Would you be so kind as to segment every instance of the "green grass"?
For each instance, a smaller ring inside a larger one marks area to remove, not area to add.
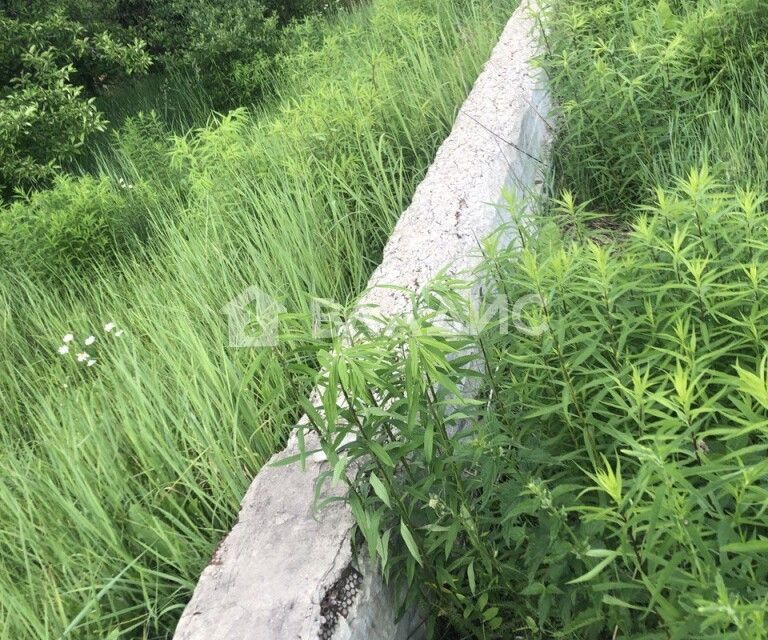
[[[119,133],[127,120],[142,114],[155,113],[166,130],[181,135],[193,128],[205,126],[212,112],[217,110],[213,100],[207,95],[201,84],[200,72],[191,68],[180,67],[167,69],[138,78],[131,78],[111,88],[104,94],[97,97],[96,106],[109,124],[105,132],[91,136],[82,156],[74,164],[72,168],[75,172],[98,171],[100,165],[111,162],[110,155],[113,150],[115,133]]]
[[[391,228],[444,136],[515,3],[376,0],[371,6],[331,20],[282,65],[279,96],[256,115],[237,112],[170,144],[172,168],[164,154],[132,149],[105,161],[101,172],[119,194],[121,180],[149,192],[151,205],[137,210],[149,230],[148,243],[103,261],[41,279],[8,266],[0,267],[0,425],[0,637],[27,640],[62,638],[167,638],[216,542],[233,524],[239,501],[254,474],[281,442],[297,416],[298,401],[306,392],[318,345],[306,339],[307,323],[297,319],[286,324],[296,336],[271,349],[237,350],[227,347],[227,324],[219,308],[250,285],[257,285],[283,303],[293,315],[307,312],[313,295],[347,301],[364,286]],[[75,332],[78,349],[87,335],[95,334],[97,365],[89,369],[56,352],[63,334]],[[111,320],[126,332],[119,338],[101,328]]]

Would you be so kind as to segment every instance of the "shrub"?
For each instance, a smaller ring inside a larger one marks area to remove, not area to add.
[[[225,106],[238,106],[243,101],[260,95],[261,78],[255,79],[259,83],[245,88],[236,82],[235,73],[242,77],[242,66],[252,62],[257,63],[265,58],[269,59],[275,54],[279,36],[278,20],[261,0],[236,0],[224,4],[203,0],[122,0],[118,6],[117,19],[131,33],[145,41],[162,66],[191,66],[202,71],[201,78],[214,103]]]
[[[82,88],[70,84],[71,65],[60,68],[55,65],[51,51],[39,52],[33,50],[22,56],[32,69],[13,81],[13,92],[0,100],[0,195],[9,196],[13,190],[44,185],[54,177],[64,162],[71,161],[91,133],[104,130],[104,122],[91,101],[81,97]]]
[[[132,246],[134,241],[145,234],[149,188],[140,183],[136,184],[123,180],[115,182],[104,176],[75,179],[63,176],[56,179],[53,189],[35,193],[26,198],[18,200],[2,211],[0,218],[0,257],[5,265],[48,278],[58,278],[72,268],[80,269],[81,275],[86,275],[85,268],[97,265]]]
[[[114,145],[100,163],[101,169],[93,174],[77,177],[62,175],[55,178],[50,188],[19,197],[0,210],[0,255],[5,265],[35,278],[41,277],[48,283],[69,275],[78,280],[93,273],[118,256],[139,248],[142,243],[149,240],[156,213],[180,210],[185,206],[190,192],[190,173],[184,162],[174,162],[171,156],[175,141],[162,121],[155,113],[141,114],[126,120],[120,130],[114,133]]]
[[[560,211],[570,231],[565,235],[549,220],[537,239],[520,229],[523,251],[497,251],[489,244],[489,260],[479,277],[483,290],[504,292],[511,304],[525,295],[541,301],[518,323],[530,330],[505,333],[499,320],[470,337],[445,332],[445,316],[468,323],[470,316],[451,282],[421,296],[415,321],[398,323],[377,337],[364,330],[359,341],[338,344],[323,356],[322,408],[306,407],[332,467],[322,479],[348,479],[350,504],[370,553],[410,602],[418,596],[434,624],[446,619],[463,638],[767,638],[768,542],[766,452],[768,448],[768,266],[768,245],[761,232],[768,222],[764,195],[725,189],[702,170],[680,180],[674,192],[658,191],[656,204],[646,207],[632,228],[611,246],[589,228],[592,219],[564,198]],[[486,368],[479,400],[468,398],[462,382],[478,376],[471,362],[479,357]]]
[[[240,106],[261,98],[273,73],[273,58],[284,49],[283,29],[293,21],[342,7],[349,3],[314,0],[233,0],[224,4],[205,0],[119,0],[116,7],[116,20],[132,34],[147,42],[149,48],[160,64],[170,68],[181,66],[191,66],[199,71],[206,90],[219,108]]]
[[[72,21],[58,11],[39,20],[29,21],[0,14],[0,129],[0,197],[7,197],[15,190],[46,186],[61,169],[79,154],[86,139],[94,132],[103,130],[105,123],[94,105],[94,99],[84,94],[84,86],[92,87],[113,78],[147,71],[150,61],[141,42],[136,40],[129,44],[119,43],[110,33],[89,31],[82,23]]]
[[[685,0],[652,2],[612,0],[550,0],[544,15],[550,34],[547,39],[549,48],[543,60],[556,102],[560,105],[559,132],[553,155],[559,187],[573,191],[579,201],[593,201],[593,208],[617,213],[648,197],[657,183],[667,184],[671,179],[706,160],[711,167],[733,179],[756,184],[760,190],[768,189],[768,142],[762,132],[768,92],[763,71],[768,61],[768,5],[760,0]]]
[[[211,103],[222,109],[261,99],[273,71],[273,58],[283,46],[282,29],[287,22],[329,6],[310,0],[284,3],[258,0],[237,0],[224,4],[203,0],[116,0],[101,3],[90,0],[42,1],[36,3],[8,2],[0,10],[0,197],[8,199],[14,191],[47,187],[63,169],[70,169],[82,152],[86,141],[108,124],[97,109],[95,97],[102,96],[122,106],[144,98],[155,89],[158,83],[136,84],[126,93],[114,88],[129,76],[145,74],[154,55],[157,71],[164,69],[171,78],[195,76],[205,86],[178,92],[180,101],[191,96],[193,104],[181,105],[181,111]],[[124,110],[110,105],[117,115]]]

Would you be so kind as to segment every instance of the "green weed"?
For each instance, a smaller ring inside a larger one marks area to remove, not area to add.
[[[763,198],[753,192],[729,191],[705,172],[693,172],[671,192],[662,192],[614,247],[587,229],[579,242],[549,218],[541,219],[539,237],[526,236],[526,249],[504,250],[488,244],[489,260],[477,276],[485,291],[506,294],[510,313],[495,318],[476,335],[450,334],[444,324],[469,326],[471,315],[456,282],[436,283],[416,300],[416,319],[395,321],[380,335],[360,327],[359,339],[349,344],[341,340],[321,356],[322,406],[306,408],[331,466],[320,482],[345,480],[364,546],[406,603],[419,602],[433,632],[446,621],[460,638],[729,638],[747,640],[765,639],[768,598],[766,451],[768,447],[767,242],[760,231],[768,222]],[[539,300],[523,317],[514,318],[514,303],[522,298]],[[494,308],[482,306],[481,318]]]

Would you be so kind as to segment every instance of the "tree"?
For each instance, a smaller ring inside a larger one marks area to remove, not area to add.
[[[123,33],[101,29],[100,13],[94,13],[92,22],[85,24],[69,17],[61,8],[42,16],[46,3],[34,3],[34,9],[5,2],[0,13],[0,194],[6,198],[15,191],[45,186],[64,165],[75,158],[89,135],[104,128],[105,121],[94,105],[94,95],[98,87],[130,75],[146,72],[152,62],[141,39],[126,40]]]

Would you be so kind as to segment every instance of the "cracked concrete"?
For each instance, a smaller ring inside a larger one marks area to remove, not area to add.
[[[538,48],[537,26],[526,0],[512,16],[490,58],[457,117],[453,130],[438,152],[434,162],[396,226],[360,305],[375,305],[382,316],[409,312],[409,295],[381,285],[396,285],[414,292],[442,271],[458,273],[474,268],[481,259],[477,244],[507,220],[499,206],[504,186],[522,200],[539,192],[550,130],[547,124],[548,100],[537,71],[529,65]],[[210,565],[204,571],[176,629],[175,640],[315,640],[322,626],[320,614],[323,598],[353,561],[350,540],[353,518],[340,502],[314,514],[314,480],[325,463],[311,458],[303,471],[298,464],[279,467],[265,466],[254,480],[243,499],[239,520],[217,550]],[[397,640],[408,637],[415,619],[411,616],[396,626],[390,597],[375,571],[363,565],[363,581],[354,607],[333,636],[337,640]],[[273,457],[273,462],[299,452],[295,438],[291,438],[285,450]],[[316,448],[308,437],[307,448]]]

